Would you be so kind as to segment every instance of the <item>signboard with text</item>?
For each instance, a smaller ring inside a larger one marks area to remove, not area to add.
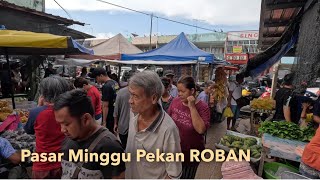
[[[242,53],[242,46],[233,46],[233,53]]]
[[[248,58],[247,54],[226,54],[225,57],[226,61],[231,63],[234,64],[246,64],[248,59]]]
[[[227,41],[232,41],[249,40],[258,40],[259,36],[259,31],[238,31],[236,32],[228,32],[227,35]]]

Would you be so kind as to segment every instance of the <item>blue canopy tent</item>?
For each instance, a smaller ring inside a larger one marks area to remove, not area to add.
[[[195,64],[198,62],[209,63],[211,64],[216,59],[214,55],[201,50],[201,49],[197,48],[193,43],[189,41],[183,32],[167,44],[161,47],[144,53],[132,54],[122,54],[121,56],[121,60],[124,61],[146,61],[151,63],[149,64],[153,64],[154,61],[163,61],[167,63],[173,62],[177,62],[178,61],[184,64]]]

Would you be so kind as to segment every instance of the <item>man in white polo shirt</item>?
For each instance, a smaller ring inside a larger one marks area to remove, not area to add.
[[[126,163],[126,179],[155,179],[178,178],[182,175],[182,166],[181,162],[148,162],[145,158],[141,158],[141,162],[137,162],[137,150],[143,150],[149,153],[156,153],[157,149],[159,149],[160,153],[179,153],[181,152],[179,132],[174,122],[171,118],[162,108],[159,103],[159,100],[162,95],[164,88],[160,79],[156,73],[149,71],[143,71],[135,75],[130,79],[129,86],[130,97],[129,102],[134,113],[138,113],[134,118],[130,120],[127,146],[126,151],[127,153],[131,153],[131,162]]]

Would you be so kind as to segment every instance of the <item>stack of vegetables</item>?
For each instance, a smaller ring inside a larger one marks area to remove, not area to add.
[[[246,150],[250,150],[250,154],[252,158],[257,158],[261,157],[261,152],[262,148],[261,146],[256,143],[258,143],[256,138],[250,137],[242,138],[238,136],[232,135],[224,135],[221,140],[220,143],[221,144],[228,147],[238,153],[240,149],[246,151]]]
[[[13,114],[13,109],[9,107],[9,105],[7,101],[0,101],[0,121],[4,121],[12,112]]]
[[[310,127],[301,128],[296,124],[291,122],[281,121],[266,121],[262,123],[260,128],[259,129],[259,133],[267,133],[280,138],[292,140],[302,141],[306,141],[306,142],[310,141],[315,134],[315,130],[314,128],[309,126]]]
[[[264,99],[253,99],[251,102],[251,108],[255,109],[264,110],[273,110],[275,106],[275,101],[271,99],[266,98]]]

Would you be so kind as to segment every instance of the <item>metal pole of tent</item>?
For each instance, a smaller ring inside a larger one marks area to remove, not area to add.
[[[152,46],[151,41],[152,37],[152,33],[153,19],[153,14],[150,15],[151,19],[150,32],[150,39],[149,50],[152,50]]]
[[[121,64],[119,62],[118,67],[118,74],[119,82],[121,82]]]
[[[8,67],[9,78],[9,82],[11,83],[9,83],[11,87],[8,88],[11,88],[11,91],[12,95],[11,93],[12,105],[13,109],[15,109],[16,105],[15,107],[14,92],[14,88],[12,83],[11,74],[11,69],[9,59],[8,52],[7,48],[3,49],[5,50],[5,54]]]
[[[200,75],[200,71],[199,73],[200,69],[200,63],[198,59],[197,64],[197,82],[199,82],[200,76],[199,78]]]

